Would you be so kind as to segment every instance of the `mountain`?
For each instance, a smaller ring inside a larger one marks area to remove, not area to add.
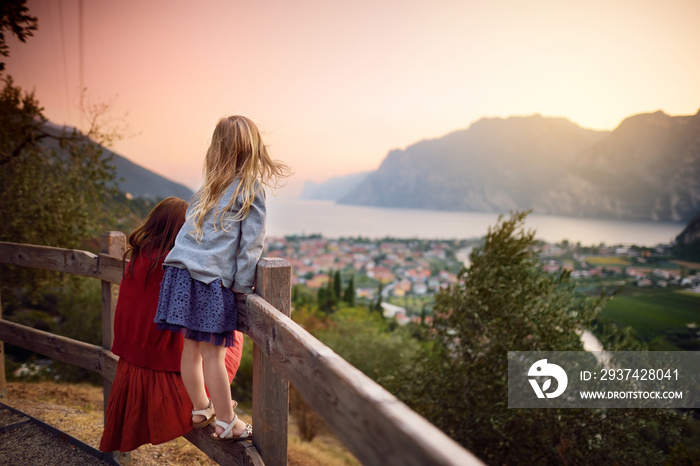
[[[700,213],[697,214],[686,226],[682,232],[676,237],[676,242],[683,245],[700,244]]]
[[[638,219],[660,221],[689,221],[700,209],[700,112],[693,116],[671,116],[659,111],[654,113],[640,114],[627,118],[609,135],[581,153],[565,177],[550,191],[542,194],[539,200],[539,208],[544,213],[626,219]]]
[[[104,147],[103,152],[112,156],[112,160],[116,173],[116,180],[119,190],[136,198],[142,198],[152,200],[174,196],[189,201],[193,195],[193,191],[181,184],[170,180],[147,169]],[[73,128],[61,126],[49,122],[44,125],[44,129],[53,135],[72,134]],[[41,141],[48,146],[60,151],[58,143],[52,138],[47,138]]]
[[[546,118],[537,114],[529,117],[491,118],[481,119],[465,130],[459,130],[437,139],[421,141],[402,150],[392,150],[376,171],[339,202],[347,204],[433,209],[437,210],[504,211],[531,205],[542,189],[552,186],[563,176],[577,154],[605,136],[605,132],[584,129],[563,118]]]
[[[380,167],[338,202],[343,204],[506,213],[510,210],[534,209],[535,213],[599,218],[682,221],[691,218],[700,208],[700,112],[694,116],[669,116],[660,112],[627,117],[614,131],[596,131],[582,128],[569,120],[538,115],[503,118],[483,118],[467,128],[436,139],[421,141],[404,149],[389,152]]]
[[[132,162],[124,157],[112,152],[113,156],[112,162],[116,169],[117,181],[120,191],[128,193],[134,197],[138,197],[153,200],[172,196],[177,197],[189,202],[193,195],[193,191],[185,186],[170,180]]]
[[[700,213],[698,213],[687,225],[681,233],[677,236],[672,250],[675,257],[689,261],[700,262]]]
[[[323,182],[319,183],[308,181],[304,184],[302,191],[301,198],[305,199],[326,200],[330,200],[337,201],[345,196],[356,186],[365,179],[370,172],[361,172],[348,175],[331,178]]]

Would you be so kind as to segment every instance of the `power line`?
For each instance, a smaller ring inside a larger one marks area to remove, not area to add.
[[[79,80],[80,88],[81,126],[83,126],[84,100],[85,89],[84,86],[84,65],[83,61],[84,55],[84,29],[83,6],[83,1],[79,0],[78,8],[79,6],[79,23],[78,27],[79,33]]]
[[[62,76],[61,63],[59,57],[60,52],[59,48],[60,48],[59,42],[54,37],[59,33],[56,29],[56,14],[52,7],[51,1],[46,3],[47,11],[46,13],[47,19],[48,32],[51,38],[51,55],[46,61],[47,66],[50,66],[56,78],[55,82],[53,84],[56,86],[60,86],[61,74]],[[65,61],[64,63],[63,77],[65,77]]]
[[[67,114],[67,118],[69,121],[70,117],[69,92],[68,79],[66,51],[65,34],[63,16],[62,0],[58,0],[59,10],[59,18],[61,41],[63,67],[65,99],[65,105]]]

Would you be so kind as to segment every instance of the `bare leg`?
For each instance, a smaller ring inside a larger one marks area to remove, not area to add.
[[[190,339],[184,338],[181,360],[181,375],[183,383],[192,402],[195,410],[207,409],[209,402],[205,389],[202,367],[202,356],[200,353],[200,343]],[[204,420],[204,416],[198,415],[193,417],[193,422],[200,422]]]
[[[225,356],[225,346],[216,346],[207,342],[201,342],[199,347],[203,363],[204,379],[209,390],[218,420],[229,423],[233,420],[234,416],[231,400],[230,386],[224,360]],[[233,436],[239,436],[245,430],[245,422],[238,420],[232,431]],[[221,434],[224,429],[217,425],[216,430],[217,434]]]

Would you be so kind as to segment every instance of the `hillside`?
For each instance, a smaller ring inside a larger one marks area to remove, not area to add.
[[[133,196],[153,200],[174,196],[189,201],[193,195],[193,191],[183,185],[170,180],[147,169],[113,152],[113,163],[116,169],[118,184],[120,191],[131,194]]]
[[[698,213],[687,225],[681,233],[676,237],[674,246],[673,247],[673,253],[680,259],[689,261],[700,262],[700,213]]]
[[[686,245],[690,245],[696,243],[700,243],[700,213],[692,219],[681,233],[677,236],[676,241],[680,244]]]
[[[193,194],[192,190],[181,184],[170,180],[149,170],[110,150],[103,147],[104,153],[112,156],[112,163],[116,170],[117,184],[121,192],[127,193],[136,198],[142,198],[154,201],[158,199],[173,196],[189,201]],[[55,135],[72,132],[73,128],[64,127],[48,122],[43,128],[48,132]],[[60,150],[56,141],[50,137],[41,141],[56,150]]]
[[[539,116],[480,119],[467,129],[454,132],[437,139],[421,141],[404,149],[389,152],[379,168],[340,200],[340,204],[508,213],[512,209],[524,210],[534,208],[535,213],[599,218],[680,221],[688,221],[700,208],[700,115],[676,117],[657,112],[633,116],[625,120],[612,132],[584,129],[566,119]]]

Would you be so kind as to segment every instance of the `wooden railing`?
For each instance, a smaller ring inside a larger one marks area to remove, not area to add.
[[[185,437],[219,464],[268,465],[287,465],[288,389],[290,381],[347,447],[364,464],[391,465],[462,465],[483,464],[478,459],[353,366],[348,363],[290,319],[291,303],[291,268],[284,259],[261,259],[257,268],[255,294],[248,297],[245,309],[239,309],[239,328],[254,341],[253,367],[253,442],[218,443],[210,439],[211,427],[191,430]],[[0,302],[0,397],[5,389],[4,359],[2,341],[100,373],[104,379],[104,400],[106,405],[118,358],[110,351],[113,335],[112,324],[121,275],[125,236],[118,232],[108,232],[102,237],[102,252],[98,255],[83,251],[0,242],[0,263],[51,270],[102,279],[102,348],[3,320]]]

